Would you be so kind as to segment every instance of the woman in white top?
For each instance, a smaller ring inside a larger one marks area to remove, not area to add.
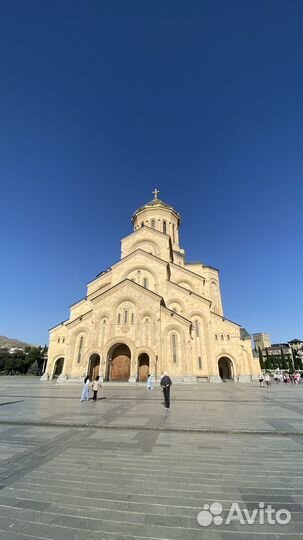
[[[99,375],[95,377],[95,379],[92,384],[93,396],[93,401],[97,402],[97,395],[99,387],[101,387],[101,384],[99,382]]]
[[[89,387],[90,381],[88,376],[86,376],[84,380],[82,392],[81,399],[80,401],[88,401],[89,399]]]

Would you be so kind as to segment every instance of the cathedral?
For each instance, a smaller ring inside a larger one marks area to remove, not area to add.
[[[154,190],[154,199],[139,208],[132,217],[133,231],[121,240],[121,259],[88,283],[86,296],[70,307],[70,318],[51,329],[47,365],[43,380],[56,378],[60,381],[81,380],[87,373],[91,379],[98,375],[105,381],[144,382],[149,372],[158,380],[163,371],[167,371],[174,382],[220,382],[227,379],[246,382],[257,376],[260,370],[259,361],[253,355],[250,335],[238,324],[224,317],[222,305],[218,270],[201,262],[187,262],[184,249],[180,247],[179,235],[181,219],[180,214],[171,206],[158,198],[159,190]]]

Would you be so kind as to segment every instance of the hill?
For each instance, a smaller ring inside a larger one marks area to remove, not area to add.
[[[13,338],[9,338],[5,336],[0,336],[0,348],[5,348],[9,349],[14,348],[24,348],[29,346],[33,346],[33,345]]]

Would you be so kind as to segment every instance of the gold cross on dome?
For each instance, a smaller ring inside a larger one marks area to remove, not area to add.
[[[153,192],[155,201],[157,199],[158,199],[159,190],[157,189],[156,188]]]

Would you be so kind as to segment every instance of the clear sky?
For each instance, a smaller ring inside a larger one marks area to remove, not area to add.
[[[48,342],[48,329],[68,318],[68,306],[85,296],[87,282],[120,258],[120,239],[131,232],[131,216],[137,207],[151,199],[154,187],[160,188],[160,198],[174,206],[182,215],[181,243],[189,261],[198,260],[219,268],[225,316],[243,325],[250,333],[262,331],[270,333],[273,343],[302,337],[302,194],[299,187],[300,152],[299,121],[302,86],[302,0],[296,0],[172,0],[133,1],[2,0],[0,7],[0,107],[1,257],[0,334],[42,344]]]

